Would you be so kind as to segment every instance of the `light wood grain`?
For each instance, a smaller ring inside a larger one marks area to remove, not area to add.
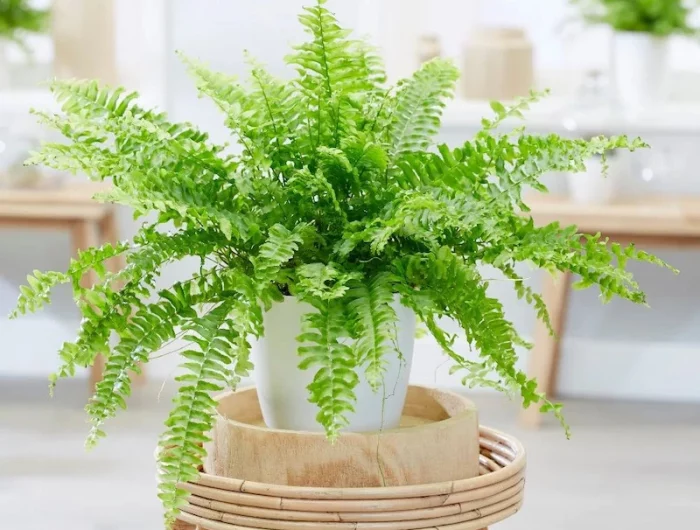
[[[184,519],[206,525],[216,522],[225,523],[218,528],[232,528],[236,527],[255,528],[270,530],[417,530],[427,528],[443,528],[472,521],[489,516],[521,503],[523,498],[523,491],[521,489],[504,499],[490,501],[485,505],[474,509],[443,517],[428,519],[414,519],[380,522],[360,522],[356,523],[338,522],[327,522],[293,521],[269,519],[260,519],[225,513],[190,504],[184,507],[183,514],[195,516],[189,520],[185,515]]]
[[[176,521],[172,528],[172,530],[195,530],[197,529],[196,525],[190,524],[185,522],[181,520],[177,520],[179,521]]]
[[[225,503],[264,508],[271,510],[309,512],[342,513],[397,512],[431,509],[438,507],[467,503],[494,496],[519,484],[524,478],[524,470],[520,469],[510,476],[498,475],[495,482],[486,486],[455,493],[430,496],[416,496],[410,491],[406,492],[407,497],[384,499],[302,499],[284,498],[235,492],[188,483],[181,485],[184,489],[201,498]],[[499,473],[487,470],[488,475],[484,475],[479,478]],[[318,488],[319,494],[324,494],[323,489]]]
[[[482,476],[443,484],[427,484],[414,486],[366,488],[313,488],[269,485],[266,489],[259,484],[202,474],[198,484],[187,483],[181,486],[200,499],[219,502],[230,505],[245,506],[265,509],[268,514],[276,512],[303,512],[313,520],[326,520],[325,515],[320,517],[313,513],[338,514],[333,520],[339,520],[349,514],[382,513],[398,513],[401,520],[406,517],[405,511],[424,515],[426,509],[439,508],[443,511],[446,506],[469,506],[476,501],[495,497],[521,484],[524,478],[525,452],[519,442],[490,429],[482,428],[480,441],[481,453],[479,460],[483,467]],[[503,466],[491,466],[487,464],[495,453],[503,458]],[[256,493],[242,492],[250,484]],[[284,497],[274,496],[273,491],[286,493]]]
[[[0,223],[2,223],[4,217],[10,220],[25,219],[41,219],[46,220],[49,226],[56,220],[66,220],[83,219],[98,220],[103,217],[109,207],[104,205],[96,204],[89,205],[37,204],[0,204]]]
[[[262,484],[251,483],[256,493],[244,492],[249,482],[218,477],[215,482],[227,487],[221,488],[190,483],[182,485],[191,493],[180,517],[183,521],[213,530],[241,530],[253,528],[268,530],[417,530],[429,528],[440,530],[470,530],[483,529],[516,513],[522,504],[524,489],[525,452],[520,443],[513,438],[483,426],[480,430],[480,461],[483,476],[452,482],[446,492],[440,483],[398,487],[352,488],[314,488],[270,485],[266,490]],[[283,498],[270,493],[278,488],[287,495]],[[434,495],[425,495],[426,492],[441,492]]]
[[[44,221],[48,227],[54,222],[59,223],[66,220],[75,220],[79,219],[100,220],[114,210],[111,204],[98,203],[93,198],[95,194],[109,189],[110,185],[106,183],[76,183],[53,189],[43,189],[39,190],[17,189],[0,190],[0,224],[20,223],[35,220]]]
[[[506,501],[485,509],[470,514],[471,518],[462,522],[442,525],[431,527],[437,530],[477,530],[483,527],[484,524],[494,524],[514,515],[519,511],[522,505],[522,496],[519,499]],[[215,520],[185,512],[180,515],[181,520],[197,525],[201,528],[208,530],[250,530],[251,527],[242,526],[230,523],[225,520]],[[271,525],[267,524],[264,526],[254,528],[269,529]],[[225,515],[223,519],[228,519]]]
[[[111,184],[104,182],[72,182],[60,187],[49,189],[6,189],[0,190],[0,204],[9,203],[34,204],[88,204],[94,202],[93,196],[97,193],[107,191],[111,188]]]
[[[98,223],[87,220],[83,220],[74,222],[72,229],[73,254],[76,259],[79,252],[92,247],[98,246],[100,241],[100,235]],[[98,355],[90,369],[89,381],[90,383],[90,388],[94,391],[96,385],[101,379],[105,363],[103,355]],[[98,280],[96,273],[91,270],[82,276],[81,285],[84,288],[89,288],[96,284]]]
[[[576,204],[561,196],[538,195],[526,198],[526,202],[532,211],[528,213],[539,226],[556,221],[563,225],[576,225],[580,232],[612,234],[619,236],[628,235],[643,237],[665,235],[675,237],[700,237],[700,199],[680,197],[659,197],[653,196],[601,205],[590,205]]]
[[[503,488],[500,492],[487,497],[459,503],[437,506],[430,508],[398,511],[342,512],[312,512],[258,508],[213,500],[193,495],[188,496],[188,502],[193,505],[224,513],[246,516],[250,518],[271,519],[287,521],[328,522],[359,523],[401,521],[413,521],[442,518],[476,510],[513,497],[524,489],[524,479],[519,475],[519,481],[512,486]]]
[[[210,443],[206,444],[208,454],[204,467],[207,473],[221,477],[291,486],[337,487],[348,488],[397,486],[442,482],[478,476],[479,437],[476,407],[472,402],[460,395],[412,385],[407,394],[402,427],[374,433],[342,433],[334,444],[328,443],[325,434],[269,429],[261,426],[262,416],[255,388],[250,388],[226,394],[219,398],[218,415]],[[441,451],[426,451],[426,447],[440,447]]]
[[[14,189],[0,190],[0,228],[16,229],[21,228],[70,231],[73,257],[77,257],[78,252],[107,242],[114,243],[118,242],[118,229],[114,205],[97,203],[93,198],[96,193],[109,190],[110,183],[72,183],[56,189]],[[101,378],[104,368],[104,359],[99,355],[91,369],[89,379],[91,390]],[[97,280],[95,273],[91,271],[82,278],[81,285],[86,288],[91,287]],[[119,257],[112,260],[107,264],[111,271],[120,270],[124,265],[123,258]],[[138,375],[137,382],[142,383],[144,379]]]
[[[571,276],[568,272],[554,277],[545,272],[543,279],[542,297],[548,309],[554,336],[550,332],[546,324],[538,319],[535,327],[534,340],[534,347],[530,356],[528,374],[538,381],[539,390],[549,397],[556,387],[556,378],[558,365],[560,344],[559,338],[563,335],[565,323],[568,295],[570,290]],[[525,426],[536,427],[542,420],[542,416],[536,403],[524,412],[522,418]]]
[[[100,221],[99,225],[101,237],[103,243],[109,243],[115,246],[119,243],[119,233],[118,222],[115,209],[111,208],[106,213]],[[110,272],[117,273],[126,267],[126,258],[124,253],[107,260],[107,267]],[[143,386],[146,382],[145,366],[139,362],[139,370],[130,372],[130,377],[133,383],[138,386]],[[116,289],[121,288],[121,284],[112,286]]]
[[[497,454],[509,459],[515,455],[510,464],[497,472],[491,472],[487,468],[482,476],[438,483],[393,487],[363,487],[347,488],[329,487],[325,488],[311,487],[285,486],[217,476],[201,472],[195,484],[182,484],[186,489],[196,485],[224,492],[244,493],[230,502],[268,508],[279,509],[282,504],[288,509],[297,509],[290,505],[292,500],[359,500],[402,499],[409,497],[424,497],[439,496],[443,505],[449,495],[481,489],[506,481],[523,472],[526,458],[524,449],[518,441],[498,431],[480,427],[480,446],[484,444],[485,439],[489,441],[487,448],[490,454]],[[484,464],[486,458],[483,454],[479,456],[480,465]],[[352,511],[363,511],[356,506],[351,503]],[[260,497],[266,497],[265,504],[260,504]],[[247,504],[247,500],[255,500],[256,504]],[[470,499],[462,499],[458,502],[463,502]]]
[[[658,246],[678,248],[700,248],[700,198],[686,197],[650,196],[600,205],[586,205],[573,203],[563,196],[537,195],[525,199],[532,212],[522,213],[531,217],[539,227],[556,221],[563,226],[576,225],[580,233],[601,233],[612,242],[650,246]],[[556,396],[556,378],[559,362],[559,345],[562,334],[571,280],[566,274],[557,281],[546,275],[543,287],[543,296],[548,306],[556,336],[551,337],[542,323],[538,321],[535,328],[534,347],[529,359],[529,375],[537,379],[540,389],[550,397]],[[542,424],[543,416],[535,405],[522,412],[521,422],[525,427],[536,427]]]

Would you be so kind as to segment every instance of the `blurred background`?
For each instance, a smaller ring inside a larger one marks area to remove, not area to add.
[[[517,404],[478,390],[469,391],[479,406],[483,423],[519,434],[530,451],[528,499],[521,514],[498,528],[578,529],[591,528],[698,528],[700,513],[700,269],[690,236],[700,234],[700,183],[697,158],[700,141],[700,31],[700,9],[678,0],[329,0],[342,22],[372,40],[382,52],[391,81],[408,75],[424,61],[437,56],[452,57],[463,71],[456,99],[446,108],[441,140],[457,146],[477,131],[492,99],[510,101],[534,89],[550,89],[552,94],[525,115],[528,130],[584,137],[599,134],[641,135],[653,148],[627,156],[612,156],[608,179],[601,178],[600,161],[592,161],[584,178],[549,174],[546,179],[557,205],[545,215],[580,215],[595,228],[599,223],[625,222],[647,248],[683,271],[679,277],[651,267],[637,266],[632,269],[648,294],[650,309],[616,301],[602,307],[595,291],[570,294],[562,337],[555,393],[565,401],[574,437],[570,443],[548,419],[540,429],[522,429]],[[177,358],[171,355],[150,364],[147,380],[134,397],[131,412],[114,422],[103,446],[87,456],[82,450],[82,437],[87,431],[82,412],[89,385],[87,372],[60,385],[53,401],[46,394],[46,377],[57,366],[56,351],[65,340],[72,340],[80,320],[67,290],[57,291],[55,304],[42,314],[10,322],[4,317],[13,307],[20,285],[31,270],[64,270],[76,246],[92,239],[65,222],[73,207],[80,215],[101,217],[77,198],[81,178],[24,169],[21,162],[46,136],[29,113],[30,108],[52,109],[57,106],[41,83],[53,77],[89,77],[139,90],[144,104],[165,109],[174,121],[191,121],[222,141],[229,140],[221,117],[211,103],[200,99],[174,52],[179,50],[210,63],[216,69],[245,76],[244,49],[280,76],[288,75],[283,59],[289,44],[303,39],[296,17],[305,1],[157,0],[0,0],[0,521],[0,528],[93,530],[150,529],[160,526],[152,453],[169,400]],[[421,338],[412,376],[415,383],[459,387],[443,365],[436,344]],[[506,281],[492,284],[526,338],[535,336],[535,314],[515,297]],[[101,227],[123,239],[136,229],[129,211],[120,210]],[[191,263],[175,264],[161,279],[168,284],[188,273]],[[541,277],[530,274],[533,286],[540,286]]]

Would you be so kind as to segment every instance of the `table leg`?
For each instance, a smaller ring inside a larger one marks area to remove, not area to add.
[[[116,245],[119,241],[119,232],[116,213],[113,209],[100,221],[100,230],[102,241],[109,244]],[[125,256],[121,255],[114,258],[110,261],[110,269],[114,272],[121,270],[126,266]]]
[[[552,325],[556,335],[552,336],[543,322],[537,321],[534,334],[534,347],[530,354],[528,375],[538,381],[539,390],[551,397],[556,391],[556,378],[558,370],[560,339],[564,330],[568,294],[570,290],[571,274],[567,272],[553,277],[546,273],[543,281],[542,292],[542,297],[548,308]],[[542,415],[539,411],[539,407],[533,405],[522,413],[521,421],[526,427],[538,427],[542,421]]]
[[[99,245],[98,230],[97,222],[86,220],[81,220],[74,223],[71,233],[72,237],[73,254],[77,257],[78,251]],[[95,385],[101,378],[104,367],[104,356],[98,356],[91,367],[90,374],[90,389],[94,392]],[[81,284],[84,288],[88,288],[94,285],[98,280],[96,273],[93,270],[83,276]]]
[[[105,243],[109,243],[115,246],[119,241],[119,231],[116,211],[112,209],[100,222],[100,230],[102,239]],[[126,265],[126,261],[125,256],[121,255],[114,258],[107,263],[108,267],[111,272],[115,273],[123,269]],[[141,374],[131,374],[131,380],[137,385],[141,386],[146,383],[146,379],[143,365],[141,365]]]

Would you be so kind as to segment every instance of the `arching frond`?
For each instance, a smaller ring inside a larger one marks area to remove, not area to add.
[[[400,155],[407,152],[425,150],[439,130],[442,112],[447,102],[453,95],[456,82],[460,73],[451,61],[440,59],[435,59],[426,63],[409,79],[405,81],[398,91],[393,111],[393,121],[391,125],[391,155],[394,160]]]
[[[206,453],[202,443],[209,440],[208,434],[213,424],[213,413],[216,403],[209,393],[222,390],[227,382],[229,369],[236,361],[238,332],[230,324],[229,316],[236,303],[230,300],[223,302],[204,316],[192,319],[185,327],[187,334],[182,338],[193,345],[180,354],[186,361],[181,365],[185,373],[175,378],[181,385],[173,401],[174,407],[165,423],[166,430],[161,439],[159,496],[167,508],[165,515],[166,526],[173,523],[179,509],[187,496],[187,492],[178,487],[182,483],[198,478],[198,466]]]
[[[325,429],[327,435],[331,441],[336,439],[341,429],[348,425],[347,414],[354,410],[355,397],[353,391],[359,380],[356,370],[356,364],[352,349],[340,340],[346,335],[343,305],[340,300],[321,300],[309,298],[305,300],[313,305],[316,311],[305,315],[302,324],[302,334],[298,337],[301,360],[299,368],[303,370],[314,368],[316,372],[313,380],[309,387],[310,395],[309,400],[320,408],[316,419]]]
[[[273,281],[282,267],[293,258],[295,253],[299,246],[303,241],[302,233],[308,227],[305,225],[297,225],[293,231],[289,230],[282,225],[278,224],[271,227],[267,241],[261,247],[258,255],[255,259],[255,271],[256,277],[260,282]]]
[[[372,278],[358,283],[348,292],[348,308],[352,317],[356,339],[355,348],[358,359],[357,364],[364,367],[367,380],[372,388],[376,391],[381,387],[387,363],[387,359],[390,355],[401,356],[397,344],[397,316],[392,306],[393,298],[392,283],[389,274],[381,273]]]

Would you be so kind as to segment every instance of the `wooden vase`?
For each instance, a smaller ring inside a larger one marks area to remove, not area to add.
[[[264,426],[256,389],[248,388],[220,396],[216,421],[204,466],[205,473],[222,477],[289,486],[349,488],[401,486],[445,482],[479,476],[479,432],[477,412],[473,403],[462,396],[453,393],[411,385],[408,391],[400,427],[377,432],[359,433],[342,433],[334,444],[330,444],[323,433],[271,429]]]

